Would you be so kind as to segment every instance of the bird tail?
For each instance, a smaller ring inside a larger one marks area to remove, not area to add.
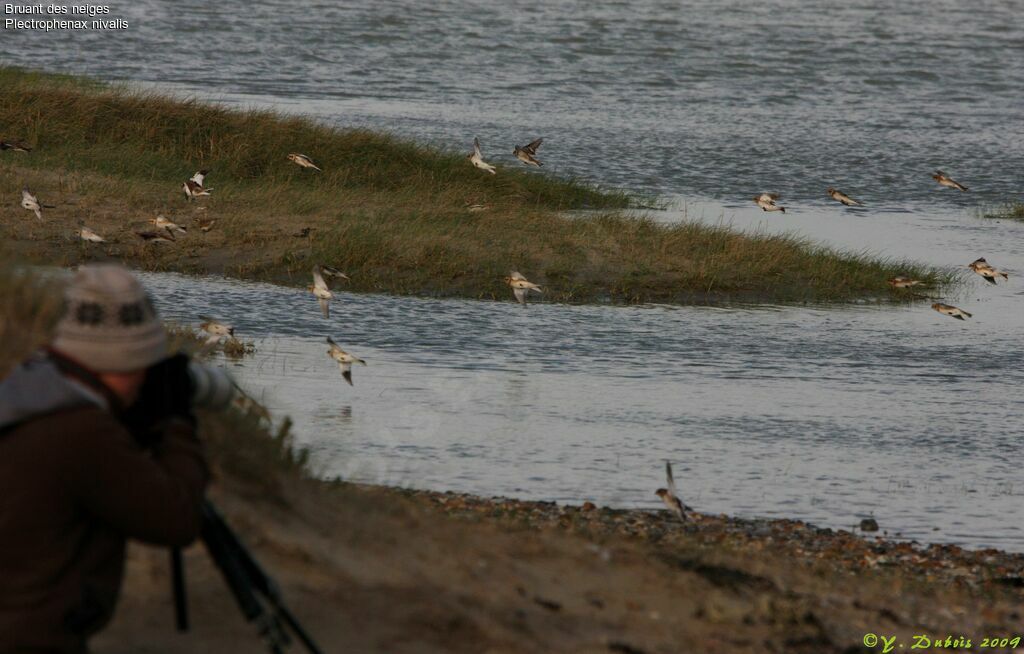
[[[968,317],[973,317],[973,315],[967,311],[961,310],[961,313],[967,316]]]
[[[43,208],[56,208],[56,205],[42,204],[39,205]]]
[[[783,213],[786,213],[786,211],[785,207],[779,207],[779,211]]]
[[[356,361],[364,366],[366,366],[367,365],[365,360],[360,359],[356,359]]]
[[[1000,271],[998,271],[998,274],[1002,276],[1004,279],[1008,280],[1008,273]]]

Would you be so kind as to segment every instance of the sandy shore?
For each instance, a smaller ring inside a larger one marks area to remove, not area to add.
[[[907,648],[940,638],[965,636],[977,647],[984,636],[1020,636],[1024,586],[1024,555],[895,542],[783,520],[751,521],[701,515],[684,525],[666,512],[622,511],[297,480],[287,481],[273,499],[260,487],[223,477],[211,495],[269,571],[280,581],[289,604],[323,648],[329,652],[705,652],[841,652],[882,651],[882,644],[866,649],[870,634],[896,639]],[[173,632],[166,551],[132,547],[125,594],[113,626],[94,644],[97,653],[261,651],[254,629],[245,624],[201,546],[188,549],[187,561],[193,630],[184,635]]]

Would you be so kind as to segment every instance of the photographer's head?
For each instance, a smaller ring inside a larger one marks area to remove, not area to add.
[[[127,407],[135,401],[148,369],[168,356],[166,332],[149,297],[140,282],[124,267],[113,264],[90,264],[79,268],[66,290],[64,312],[57,326],[52,349],[95,374]]]

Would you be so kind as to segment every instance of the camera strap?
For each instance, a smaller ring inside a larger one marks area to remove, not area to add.
[[[120,398],[99,378],[97,374],[55,350],[47,348],[47,355],[61,373],[83,384],[93,391],[98,393],[107,401],[110,412],[117,417],[126,410]]]

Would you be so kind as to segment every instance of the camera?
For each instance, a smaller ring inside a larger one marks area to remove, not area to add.
[[[229,375],[224,370],[190,360],[186,366],[191,388],[191,399],[193,406],[216,410],[223,410],[230,406],[236,395],[236,385]]]

